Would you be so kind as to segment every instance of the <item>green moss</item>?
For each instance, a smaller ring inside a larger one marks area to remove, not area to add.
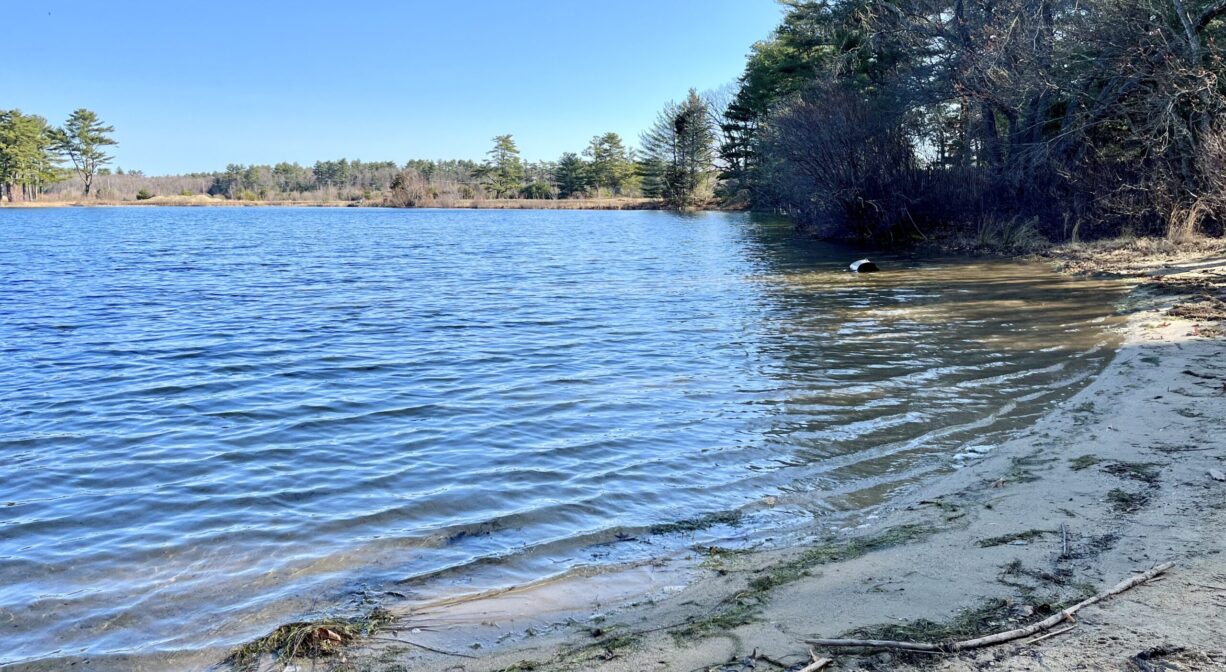
[[[1132,493],[1118,488],[1107,493],[1107,499],[1113,506],[1117,512],[1126,513],[1132,513],[1138,511],[1146,506],[1149,502],[1151,498],[1150,494],[1143,492]]]
[[[738,511],[725,511],[669,523],[655,525],[650,528],[650,534],[658,535],[695,532],[718,525],[726,525],[735,526],[739,524],[743,515]]]
[[[759,616],[762,606],[762,601],[759,597],[750,595],[738,595],[721,603],[712,613],[705,616],[692,619],[678,629],[673,630],[671,634],[679,645],[751,623]]]
[[[959,612],[949,621],[941,623],[925,619],[919,619],[911,622],[883,624],[856,629],[843,636],[849,638],[944,643],[968,639],[1007,629],[1012,626],[1007,624],[1010,619],[1010,603],[1002,599],[986,601],[979,605]],[[936,659],[929,654],[910,652],[895,652],[898,661],[910,663],[932,662]]]
[[[1039,538],[1047,534],[1055,534],[1055,532],[1050,530],[1034,529],[979,540],[976,544],[980,547],[985,548],[1005,545],[1015,541],[1027,541]]]
[[[1010,613],[1010,606],[1007,600],[998,599],[987,601],[977,606],[960,611],[948,622],[940,623],[924,619],[895,624],[885,624],[857,629],[850,634],[857,638],[925,642],[947,642],[976,637],[982,634],[998,631],[1001,625],[1007,621]]]
[[[778,586],[793,582],[807,575],[813,568],[834,562],[856,558],[870,552],[904,544],[924,538],[936,532],[936,528],[920,525],[905,525],[887,529],[876,535],[843,543],[822,545],[808,549],[798,556],[788,561],[763,570],[761,574],[750,581],[749,589],[759,592],[765,592]]]
[[[1011,466],[1004,476],[1004,480],[1009,482],[1020,483],[1031,482],[1039,480],[1039,477],[1034,474],[1032,470],[1034,467],[1054,461],[1051,459],[1042,459],[1035,455],[1016,457],[1011,459]]]
[[[966,515],[966,511],[957,505],[939,500],[927,500],[920,503],[937,507],[946,514],[945,518],[946,522],[955,520]]]
[[[496,672],[529,672],[540,669],[539,664],[533,661],[525,660],[516,663],[508,667],[500,669]]]
[[[760,615],[765,599],[764,593],[779,586],[799,580],[816,567],[834,562],[856,558],[867,553],[919,540],[937,532],[936,528],[920,525],[904,525],[885,530],[875,535],[840,543],[825,544],[809,548],[791,559],[760,571],[748,584],[748,590],[721,602],[709,615],[694,618],[671,633],[679,644],[733,629],[752,622]]]
[[[1102,458],[1095,455],[1084,455],[1069,460],[1071,469],[1077,471],[1084,470],[1102,462]]]
[[[556,662],[568,668],[577,664],[581,665],[581,669],[588,669],[592,661],[606,661],[618,657],[622,651],[631,647],[639,641],[637,635],[626,633],[603,636],[604,631],[600,631],[603,637],[600,641],[565,652],[558,657]]]
[[[1044,618],[1090,596],[1096,592],[1092,586],[1077,583],[1075,592],[1066,598],[1033,599],[1032,604],[1036,607],[1027,615],[1022,615],[1014,609],[1014,605],[1010,600],[1002,599],[987,600],[978,605],[961,611],[948,621],[942,622],[921,619],[909,622],[885,624],[856,629],[842,636],[848,638],[923,642],[946,644],[987,635],[1026,625]],[[916,652],[893,652],[897,662],[919,664],[937,662],[939,658],[928,654]]]
[[[1104,471],[1118,477],[1141,482],[1149,486],[1157,486],[1160,479],[1160,472],[1162,465],[1156,463],[1138,462],[1115,462],[1103,467]]]

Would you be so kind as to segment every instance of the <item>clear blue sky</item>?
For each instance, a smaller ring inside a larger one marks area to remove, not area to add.
[[[219,1],[101,2],[95,0],[4,2],[6,64],[0,67],[0,108],[17,107],[59,123],[75,107],[88,107],[117,128],[116,164],[154,174],[222,169],[228,163],[264,163],[348,157],[366,159],[481,158],[495,134],[513,133],[526,159],[553,159],[566,150],[578,151],[597,133],[613,130],[634,141],[665,101],[682,97],[689,88],[714,89],[738,77],[751,44],[768,36],[782,14],[775,0],[428,0],[323,2]]]

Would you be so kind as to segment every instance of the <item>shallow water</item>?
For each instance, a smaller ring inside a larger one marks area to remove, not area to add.
[[[881,258],[885,272],[861,276],[844,271],[857,252],[794,237],[786,223],[735,214],[676,215],[656,212],[471,211],[233,208],[0,210],[0,632],[0,664],[125,655],[171,667],[174,657],[242,642],[296,616],[368,605],[393,591],[411,597],[539,578],[579,565],[633,559],[692,543],[696,535],[737,537],[766,527],[782,529],[872,505],[927,473],[947,468],[966,446],[987,446],[1073,393],[1113,355],[1110,314],[1121,290],[1106,283],[1060,277],[1033,263]]]

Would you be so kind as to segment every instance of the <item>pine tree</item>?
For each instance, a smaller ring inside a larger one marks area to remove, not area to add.
[[[108,136],[115,131],[112,126],[105,125],[99,119],[96,113],[84,108],[79,108],[72,113],[64,126],[54,132],[54,149],[68,157],[84,183],[84,194],[87,198],[91,192],[94,178],[99,168],[109,163],[114,158],[103,151],[104,147],[117,145],[116,141]]]
[[[592,185],[600,189],[606,189],[613,194],[620,195],[625,193],[630,187],[636,172],[631,153],[623,146],[623,141],[617,133],[609,132],[592,138],[588,148],[584,150],[584,155],[590,159],[590,172]]]
[[[52,150],[52,130],[44,118],[34,115],[25,115],[20,110],[0,111],[0,198],[7,196],[10,202],[20,199],[35,199],[47,184],[63,179]]]
[[[524,166],[512,136],[508,134],[494,137],[495,146],[487,154],[488,158],[477,173],[484,187],[496,198],[505,198],[518,193],[523,188],[525,175]]]
[[[591,183],[588,165],[576,154],[568,151],[561,156],[555,169],[553,179],[558,189],[560,197],[565,198],[584,193],[589,187]]]
[[[696,204],[703,190],[708,187],[714,172],[713,162],[715,139],[706,104],[693,88],[683,103],[669,103],[642,137],[644,153],[644,193],[656,192],[673,207],[688,208]]]

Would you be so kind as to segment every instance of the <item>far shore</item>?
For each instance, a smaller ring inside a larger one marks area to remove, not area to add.
[[[159,196],[143,200],[78,199],[74,200],[0,201],[0,208],[128,207],[169,206],[192,207],[317,207],[331,208],[352,207],[391,207],[378,200],[353,201],[349,200],[234,200],[198,195],[194,196]],[[492,209],[503,210],[526,209],[572,210],[659,210],[667,208],[660,199],[636,198],[585,198],[581,199],[440,199],[414,207],[449,209]],[[728,209],[713,204],[699,209]]]

